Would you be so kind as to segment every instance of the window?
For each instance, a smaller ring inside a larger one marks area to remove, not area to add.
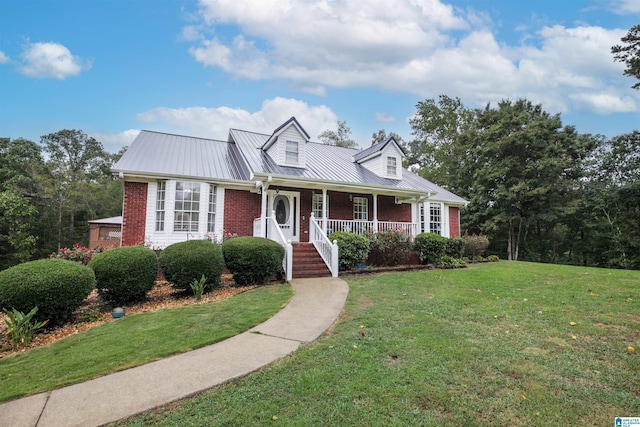
[[[311,204],[313,211],[313,216],[317,219],[321,219],[322,217],[322,193],[318,194],[313,193],[313,199],[311,203]],[[329,216],[329,203],[327,203],[327,216]],[[327,202],[329,198],[327,195]]]
[[[354,212],[353,216],[354,220],[359,220],[368,221],[368,199],[364,197],[353,197],[353,206]]]
[[[165,209],[166,181],[158,181],[157,184],[156,209],[156,216],[155,231],[164,231]]]
[[[441,204],[437,203],[430,203],[429,206],[430,221],[429,224],[429,231],[432,233],[441,234],[442,223],[442,219]]]
[[[397,158],[395,157],[387,157],[387,176],[391,176],[396,177],[397,175]]]
[[[424,233],[426,231],[425,228],[425,207],[423,203],[419,203],[419,217],[420,233]]]
[[[199,227],[199,213],[200,191],[200,184],[188,182],[176,182],[174,231],[178,231],[197,232]]]
[[[215,227],[216,205],[216,186],[210,184],[209,197],[208,217],[207,226],[207,232],[215,232]]]
[[[293,141],[287,140],[285,150],[285,163],[290,164],[299,164],[299,146],[297,141]]]

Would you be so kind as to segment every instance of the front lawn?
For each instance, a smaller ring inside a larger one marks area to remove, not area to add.
[[[293,295],[291,286],[286,284],[261,287],[215,303],[193,305],[133,315],[97,327],[46,346],[0,359],[0,402],[26,395],[49,390],[146,363],[173,354],[187,351],[220,341],[245,331],[269,318],[285,306]]]
[[[640,416],[640,272],[514,262],[471,265],[468,269],[385,274],[347,279],[351,290],[341,319],[327,334],[288,357],[245,378],[120,423],[133,426],[146,425],[285,425],[396,426],[491,425],[520,426],[543,425],[613,425],[615,416]]]

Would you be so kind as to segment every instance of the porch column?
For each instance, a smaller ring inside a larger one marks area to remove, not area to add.
[[[262,195],[261,210],[260,229],[261,237],[267,237],[266,217],[267,215],[267,193],[268,185],[263,180],[262,184],[261,197]]]
[[[327,189],[323,187],[322,192],[322,229],[326,236],[327,230],[327,202],[326,204],[327,196]]]
[[[374,231],[376,234],[379,230],[378,229],[378,213],[377,198],[377,194],[373,193],[373,225]]]

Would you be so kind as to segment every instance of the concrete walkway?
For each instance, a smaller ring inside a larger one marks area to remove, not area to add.
[[[248,374],[297,350],[300,344],[314,341],[334,323],[342,309],[348,293],[347,283],[337,278],[317,278],[313,279],[296,279],[291,282],[296,293],[290,303],[272,318],[246,332],[221,342],[205,347],[75,385],[5,403],[0,405],[0,427],[98,426],[124,418],[191,395]]]

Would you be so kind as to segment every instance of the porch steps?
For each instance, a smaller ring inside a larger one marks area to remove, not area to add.
[[[330,277],[332,274],[312,244],[308,243],[293,243],[293,265],[292,278]]]

